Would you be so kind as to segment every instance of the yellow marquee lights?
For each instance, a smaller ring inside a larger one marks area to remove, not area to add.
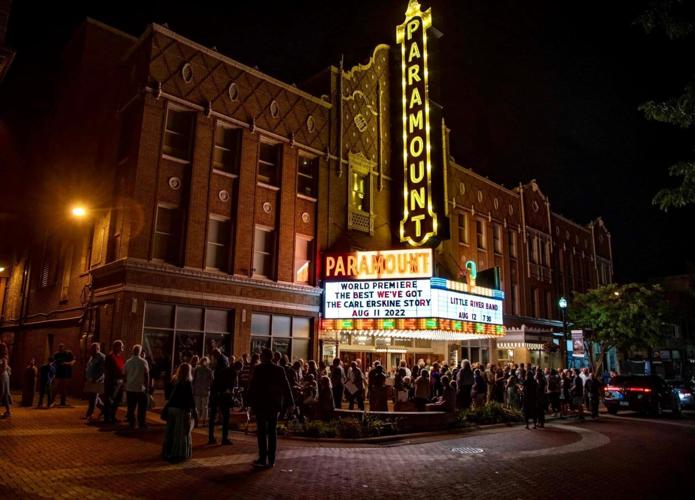
[[[397,43],[401,44],[402,64],[403,147],[404,177],[404,205],[403,218],[400,223],[400,240],[414,246],[422,246],[437,233],[437,217],[432,204],[432,175],[430,129],[430,111],[428,95],[428,78],[427,29],[432,26],[431,9],[422,11],[418,0],[410,0],[403,24],[397,27]]]

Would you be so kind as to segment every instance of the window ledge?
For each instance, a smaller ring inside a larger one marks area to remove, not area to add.
[[[215,174],[234,179],[238,178],[238,174],[233,173],[225,171],[225,170],[218,169],[213,167],[211,171]]]
[[[296,197],[303,199],[313,202],[317,202],[318,200],[317,198],[299,193],[297,193]]]
[[[470,246],[469,243],[459,241],[458,244],[458,245],[466,247],[469,247]]]
[[[257,181],[257,185],[258,187],[262,187],[275,191],[279,191],[280,189],[280,187],[278,186],[272,185],[261,181]]]
[[[191,164],[191,161],[172,156],[165,153],[162,153],[161,157],[164,159],[169,160],[173,162],[187,165]]]

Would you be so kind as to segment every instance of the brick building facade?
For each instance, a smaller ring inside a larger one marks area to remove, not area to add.
[[[89,342],[100,341],[106,350],[113,340],[142,344],[162,378],[180,362],[217,346],[238,356],[266,345],[296,358],[329,358],[338,353],[325,348],[318,332],[322,289],[320,264],[322,252],[402,248],[398,235],[402,174],[393,139],[400,134],[397,59],[390,45],[377,46],[367,64],[348,69],[331,67],[306,83],[311,93],[277,80],[155,24],[137,39],[89,19],[67,48],[54,112],[44,120],[35,139],[38,152],[33,162],[50,166],[41,193],[52,200],[32,224],[33,244],[16,249],[3,277],[2,336],[12,348],[14,368],[19,369],[31,358],[43,359],[62,342],[76,353],[80,367]],[[504,314],[507,337],[450,343],[440,350],[413,341],[407,348],[412,355],[455,356],[483,362],[531,360],[535,349],[561,331],[557,298],[612,280],[610,235],[600,219],[582,226],[554,213],[535,180],[510,190],[457,164],[447,151],[448,131],[442,122],[442,150],[449,235],[435,250],[436,274],[454,280],[465,280],[465,262],[474,261],[480,270],[498,266],[505,297]],[[88,217],[80,221],[66,215],[69,206],[78,201],[88,207]]]

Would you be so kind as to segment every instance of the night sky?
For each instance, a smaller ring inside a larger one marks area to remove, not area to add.
[[[676,161],[694,157],[692,135],[670,125],[647,122],[637,108],[644,101],[677,95],[695,72],[695,42],[670,42],[660,35],[647,35],[632,23],[647,2],[641,0],[561,2],[512,0],[433,1],[421,3],[433,6],[434,24],[442,32],[440,81],[447,125],[452,129],[452,152],[457,162],[509,187],[536,178],[554,211],[582,223],[601,215],[612,234],[617,281],[640,281],[659,276],[685,272],[695,255],[689,243],[695,222],[695,208],[672,210],[665,215],[650,203],[659,187],[676,182],[667,175],[667,167]],[[105,1],[82,3],[15,0],[6,43],[17,50],[17,58],[1,90],[3,112],[7,112],[8,101],[21,104],[28,116],[45,108],[50,98],[44,74],[56,69],[58,50],[87,15],[139,37],[149,22],[167,23],[172,30],[285,81],[300,83],[344,55],[347,66],[366,60],[377,43],[394,43],[396,25],[401,23],[407,2],[388,0],[329,2],[228,2],[149,2]],[[14,97],[20,88],[26,99]]]

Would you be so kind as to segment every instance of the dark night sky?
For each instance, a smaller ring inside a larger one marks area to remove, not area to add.
[[[695,207],[663,213],[650,203],[658,187],[675,182],[667,177],[667,166],[678,160],[692,158],[692,135],[669,125],[647,122],[636,108],[642,102],[678,94],[693,74],[693,42],[667,42],[662,36],[646,35],[632,23],[646,2],[638,0],[552,2],[515,0],[434,0],[421,2],[433,7],[434,25],[443,32],[440,75],[446,122],[452,130],[452,152],[458,162],[510,187],[536,178],[555,211],[582,223],[601,215],[612,232],[617,281],[630,281],[683,272],[695,256],[687,241],[695,223]],[[149,22],[167,23],[174,31],[286,81],[299,83],[345,55],[346,65],[364,61],[377,43],[393,43],[396,25],[402,22],[406,0],[284,2],[277,8],[274,2],[159,2],[102,1],[85,3],[15,0],[6,43],[19,51],[3,90],[5,97],[18,87],[40,95],[41,73],[86,15],[138,36]]]

